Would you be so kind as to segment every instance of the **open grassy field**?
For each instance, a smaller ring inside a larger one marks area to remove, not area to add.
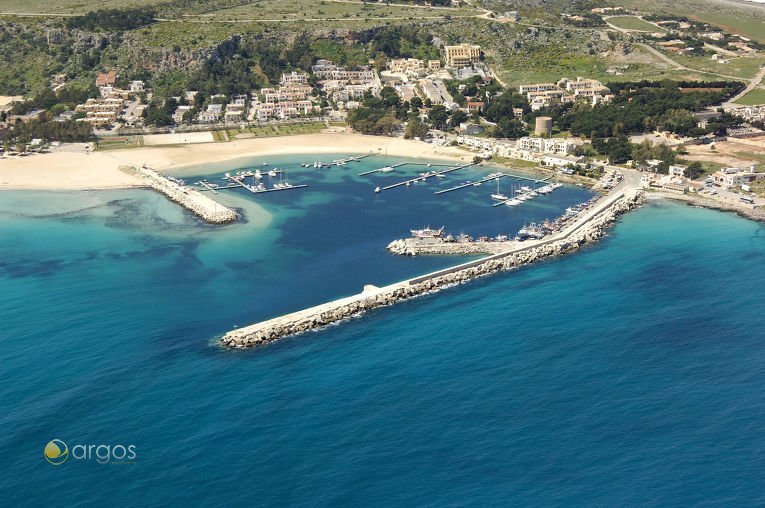
[[[635,16],[615,16],[607,19],[607,23],[608,23],[622,29],[634,31],[651,32],[665,32],[667,31],[653,24]]]
[[[690,14],[688,17],[718,26],[731,33],[736,33],[760,42],[765,43],[765,18],[761,17],[743,16],[734,14],[718,13],[702,13]],[[761,9],[765,13],[765,7]]]
[[[614,3],[639,12],[647,13],[651,12],[679,16],[684,16],[719,26],[732,33],[736,33],[765,43],[765,9],[762,4],[729,0],[618,0]]]
[[[118,149],[120,150],[128,148],[135,148],[144,146],[142,136],[128,135],[130,136],[113,136],[101,138],[96,142],[96,150],[102,151]]]
[[[10,12],[15,13],[46,14],[84,14],[88,12],[103,9],[146,7],[158,5],[172,1],[170,0],[0,0],[0,13]]]
[[[278,124],[249,127],[243,130],[239,129],[231,129],[227,131],[229,140],[257,137],[269,137],[319,133],[326,128],[324,124],[320,122],[314,122],[310,123]]]
[[[751,57],[731,58],[725,63],[720,63],[711,59],[710,55],[702,56],[694,56],[682,55],[656,48],[674,61],[690,69],[718,74],[721,76],[730,76],[743,79],[750,79],[754,77],[765,62],[765,57]]]
[[[741,98],[735,103],[745,105],[756,105],[765,104],[765,88],[756,88]]]
[[[380,19],[414,20],[418,19],[441,18],[448,16],[459,16],[474,15],[478,12],[469,8],[426,8],[414,6],[390,5],[364,2],[352,0],[323,0],[308,2],[304,0],[254,0],[251,4],[219,10],[199,18],[208,21],[245,22],[249,20],[283,21],[304,22],[314,20],[329,20],[334,21],[351,20],[372,21]]]

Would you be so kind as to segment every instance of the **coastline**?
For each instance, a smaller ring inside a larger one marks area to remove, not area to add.
[[[94,190],[117,189],[146,187],[146,183],[137,176],[121,170],[119,166],[124,166],[126,162],[121,162],[100,152],[89,153],[84,152],[57,152],[28,156],[23,158],[0,161],[0,190]]]
[[[750,208],[743,204],[740,205],[732,203],[728,203],[694,195],[682,194],[684,195],[653,191],[646,193],[646,200],[662,200],[666,199],[685,203],[690,206],[694,206],[711,209],[724,212],[732,212],[744,218],[760,222],[765,222],[765,210],[762,209]]]
[[[473,154],[454,147],[442,147],[419,141],[356,134],[322,133],[279,137],[242,139],[223,143],[215,143],[146,147],[98,152],[58,152],[28,156],[23,158],[0,161],[0,190],[89,190],[146,187],[145,182],[136,176],[125,172],[119,168],[128,165],[140,167],[146,164],[159,171],[178,173],[202,164],[223,162],[240,158],[281,155],[318,154],[362,154],[371,152],[399,157],[423,158],[438,158],[458,162],[472,160]]]

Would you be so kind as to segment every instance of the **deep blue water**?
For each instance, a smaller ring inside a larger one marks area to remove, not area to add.
[[[358,291],[364,283],[381,284],[455,262],[447,258],[398,258],[384,254],[384,245],[413,226],[429,224],[472,234],[511,232],[526,221],[544,219],[589,195],[571,186],[524,209],[489,208],[490,184],[436,199],[433,184],[372,196],[370,186],[401,178],[400,174],[364,180],[351,175],[379,161],[351,167],[291,172],[290,180],[312,187],[255,199],[243,193],[215,197],[244,210],[251,222],[222,228],[203,226],[160,196],[144,191],[73,193],[0,193],[0,380],[0,440],[3,505],[214,505],[615,505],[762,504],[765,500],[765,312],[765,227],[732,215],[665,203],[653,204],[622,218],[603,243],[570,256],[377,310],[344,324],[245,352],[220,350],[212,339],[232,327]],[[54,437],[72,444],[136,445],[137,459],[129,464],[107,464],[71,459],[57,468],[44,461],[43,446]],[[201,167],[198,174],[216,174],[222,167]],[[464,173],[436,185],[443,186],[468,178]],[[281,167],[299,159],[270,160]]]

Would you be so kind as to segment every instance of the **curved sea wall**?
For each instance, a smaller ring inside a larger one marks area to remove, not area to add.
[[[194,190],[179,184],[163,176],[157,172],[147,167],[137,168],[137,173],[146,180],[149,186],[190,211],[206,222],[212,224],[223,224],[236,221],[238,217],[235,212]]]
[[[556,238],[505,252],[381,288],[367,285],[362,293],[228,332],[220,341],[224,346],[241,348],[262,345],[284,337],[310,331],[354,316],[369,310],[388,305],[501,271],[523,266],[545,259],[574,251],[586,244],[596,241],[605,235],[608,228],[618,216],[631,210],[643,203],[645,194],[641,191],[635,191],[620,198],[595,215]]]

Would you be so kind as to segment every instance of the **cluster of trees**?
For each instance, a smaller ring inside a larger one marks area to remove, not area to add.
[[[91,31],[99,30],[112,31],[122,31],[135,29],[149,24],[153,22],[156,14],[154,10],[145,8],[138,9],[109,9],[96,11],[92,11],[82,16],[76,16],[68,19],[67,24],[70,29],[79,29]]]
[[[524,115],[529,114],[531,110],[525,96],[522,95],[514,90],[508,90],[484,106],[483,113],[486,119],[497,124],[486,131],[489,136],[501,138],[518,138],[528,135],[528,131],[521,120],[516,119],[514,109],[522,109]]]
[[[14,143],[19,144],[29,143],[33,139],[38,138],[46,141],[79,142],[90,141],[93,137],[92,128],[90,124],[73,120],[61,122],[50,121],[46,119],[27,122],[19,122],[3,133],[1,137],[4,145],[9,146]]]
[[[173,114],[179,105],[175,98],[169,98],[165,100],[157,99],[153,100],[147,107],[144,113],[144,120],[147,125],[164,126],[173,125]]]
[[[702,83],[665,81],[657,82],[642,81],[637,83],[613,83],[608,85],[616,97],[609,103],[593,107],[584,103],[576,103],[563,113],[556,121],[562,130],[570,130],[572,134],[604,138],[644,132],[647,118],[651,122],[656,122],[657,118],[673,128],[684,130],[691,130],[686,113],[678,113],[677,110],[695,111],[707,106],[717,103],[734,94],[744,86],[741,82]],[[663,116],[672,109],[677,113],[669,116]]]
[[[663,162],[658,166],[658,171],[667,174],[669,165],[676,162],[676,152],[669,146],[663,143],[652,144],[649,140],[645,140],[641,143],[632,145],[632,152],[631,156],[632,160],[639,165],[643,164],[649,160],[659,160]]]
[[[645,129],[648,131],[658,130],[671,132],[683,136],[699,136],[705,134],[705,130],[697,126],[697,120],[690,111],[683,109],[672,109],[653,117],[647,117],[644,122]]]
[[[383,135],[392,135],[401,126],[401,121],[407,119],[408,107],[401,104],[399,96],[392,87],[385,87],[381,90],[380,97],[375,97],[367,92],[362,100],[361,106],[351,111],[347,119],[349,125],[355,130],[364,134]]]
[[[98,96],[99,92],[97,87],[93,84],[87,86],[79,85],[75,85],[67,86],[54,93],[50,88],[46,88],[31,98],[22,102],[15,103],[10,112],[15,115],[22,115],[37,109],[51,110],[55,105],[62,105],[66,109],[73,109],[76,105],[84,102],[89,98]]]
[[[593,13],[585,13],[580,15],[581,19],[573,17],[569,17],[563,18],[567,23],[577,27],[583,28],[590,27],[597,27],[606,26],[604,19],[600,15]]]
[[[375,54],[383,54],[389,58],[406,58],[435,59],[439,58],[438,50],[432,44],[432,35],[427,28],[414,25],[405,25],[401,26],[388,26],[372,28],[351,33],[349,38],[367,46],[368,53]]]

